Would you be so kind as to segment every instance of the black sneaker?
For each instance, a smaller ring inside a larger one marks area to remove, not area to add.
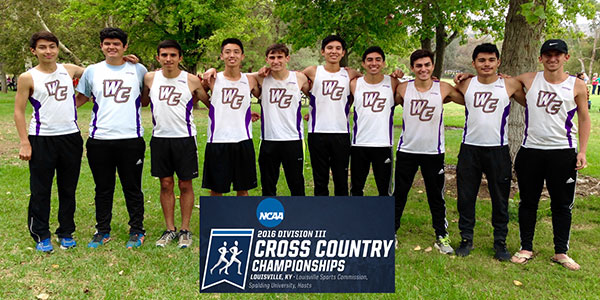
[[[496,259],[503,262],[505,261],[509,261],[511,259],[511,255],[507,250],[505,242],[499,242],[499,241],[494,243],[495,254],[494,257]]]
[[[463,238],[457,250],[455,251],[457,256],[465,257],[469,255],[471,250],[474,248],[473,245],[472,240],[470,240]]]

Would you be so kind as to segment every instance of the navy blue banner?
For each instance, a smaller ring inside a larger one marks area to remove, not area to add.
[[[378,292],[395,293],[394,236],[394,197],[200,197],[200,291],[208,293],[223,292],[231,293],[244,292],[258,293],[279,292]]]

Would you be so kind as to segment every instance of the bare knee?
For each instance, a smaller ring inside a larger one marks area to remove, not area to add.
[[[160,179],[161,189],[161,193],[168,193],[173,191],[174,186],[174,182],[173,177],[165,177],[167,178],[162,178]]]
[[[181,194],[185,194],[188,193],[193,192],[192,180],[179,180],[178,185]]]

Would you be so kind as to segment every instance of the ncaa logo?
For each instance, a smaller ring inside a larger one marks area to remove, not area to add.
[[[262,200],[257,207],[256,213],[258,220],[263,226],[271,228],[279,225],[284,218],[284,210],[283,206],[280,201],[274,198],[267,198]]]

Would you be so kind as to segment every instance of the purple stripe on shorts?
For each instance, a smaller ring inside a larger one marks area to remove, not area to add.
[[[565,129],[567,130],[566,135],[569,143],[569,147],[572,148],[573,148],[573,143],[571,133],[573,126],[572,120],[577,110],[577,108],[575,108],[570,111],[568,111],[567,116],[565,123]]]
[[[507,122],[508,117],[510,112],[510,101],[509,103],[505,108],[503,112],[501,123],[500,132],[500,145],[503,146],[504,146],[504,140],[505,130]]]
[[[302,102],[300,99],[297,111],[297,117],[296,126],[298,133],[299,139],[301,140],[303,139],[302,132],[302,114],[301,112]]]
[[[358,128],[357,130],[358,124],[357,126],[358,115],[355,107],[353,119],[354,122],[353,127],[353,143],[356,144],[356,140],[357,134]]]
[[[141,117],[140,113],[141,103],[141,95],[137,97],[135,101],[136,109],[136,126],[137,136],[140,137],[141,137]]]
[[[393,124],[394,112],[395,108],[393,105],[391,108],[389,122],[389,136],[390,146],[394,145],[393,144]]]
[[[190,98],[187,103],[186,108],[186,120],[187,130],[190,137],[192,136],[192,132],[191,127],[192,129],[191,118],[193,109],[194,101],[193,103],[193,98]]]
[[[34,109],[34,116],[36,123],[36,134],[34,135],[39,135],[41,124],[40,116],[41,102],[36,99],[32,97],[29,97],[29,100]]]
[[[251,138],[249,128],[251,121],[251,107],[249,106],[246,112],[245,122],[245,126],[248,139],[250,139]]]
[[[348,118],[350,110],[351,103],[350,101],[352,96],[350,95],[348,95],[347,98],[347,100],[345,108],[345,112],[347,127],[347,132],[349,133],[350,131],[349,122]]]
[[[209,109],[209,115],[210,125],[209,132],[210,138],[209,143],[211,143],[213,142],[215,127],[215,107],[210,102]]]
[[[440,120],[438,132],[438,146],[437,151],[438,149],[438,154],[441,154],[441,145],[444,141],[441,140],[441,133],[442,133],[444,129],[443,118],[443,107],[441,110],[440,116]]]
[[[528,105],[525,108],[525,124],[524,137],[522,145],[525,145],[526,141],[528,137],[528,126],[529,124]]]
[[[463,137],[462,141],[464,144],[466,137],[466,136],[468,129],[468,118],[469,114],[467,106],[465,106],[465,120],[463,133]]]
[[[94,138],[97,127],[98,114],[99,106],[98,101],[94,101],[94,104],[92,109],[93,117],[92,127],[92,131],[90,135],[93,139]]]
[[[309,104],[311,108],[310,115],[311,113],[311,127],[312,131],[310,132],[314,133],[315,132],[316,116],[316,101],[315,96],[311,93],[309,93],[310,101],[309,99]]]

